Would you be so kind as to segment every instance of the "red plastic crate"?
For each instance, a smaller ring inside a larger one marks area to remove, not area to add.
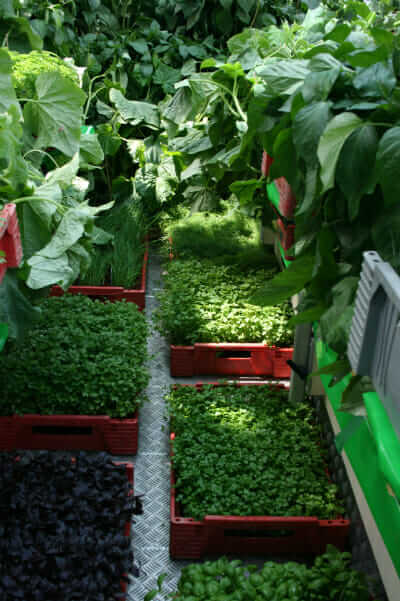
[[[263,153],[262,158],[261,169],[261,173],[264,177],[268,177],[270,169],[274,159],[264,150]]]
[[[232,554],[240,556],[288,553],[313,554],[322,554],[329,543],[340,549],[345,549],[351,521],[341,518],[330,520],[320,520],[316,517],[230,516],[207,515],[201,522],[182,516],[180,506],[176,500],[175,485],[177,480],[171,465],[170,520],[170,554],[173,559],[199,559],[206,555],[217,555]],[[267,386],[262,383],[236,382],[235,386]],[[206,384],[200,382],[194,385],[186,384],[198,390]],[[269,387],[284,388],[283,384],[270,384]],[[207,383],[207,385],[218,386],[227,385],[224,383]],[[176,436],[173,432],[170,436],[171,443]],[[171,444],[171,457],[173,452]]]
[[[170,532],[170,554],[173,559],[199,559],[206,555],[220,555],[231,554],[241,556],[294,553],[305,554],[322,554],[329,543],[340,549],[345,548],[351,522],[347,519],[321,520],[315,517],[283,517],[253,516],[245,517],[208,515],[201,521],[183,517],[175,497],[175,474],[171,469]]]
[[[11,451],[17,449],[78,450],[87,450],[106,451],[115,455],[128,455],[137,453],[138,441],[138,411],[136,411],[133,418],[123,419],[111,418],[107,416],[65,415],[17,415],[0,417],[0,450]]]
[[[170,372],[172,377],[191,377],[199,375],[238,376],[258,376],[278,378],[290,378],[291,369],[285,362],[293,357],[293,348],[270,347],[261,343],[197,343],[192,346],[170,346]]]
[[[112,302],[124,300],[137,304],[141,311],[145,308],[146,283],[149,245],[147,240],[145,250],[141,273],[139,280],[137,289],[127,289],[117,286],[88,286],[74,285],[69,288],[67,292],[73,294],[82,294],[90,297],[94,299],[108,300]],[[50,296],[61,296],[65,293],[60,286],[56,285],[51,288]]]
[[[293,217],[296,205],[296,199],[292,189],[285,177],[280,177],[274,180],[275,185],[279,194],[279,211],[280,215],[289,219]],[[263,176],[267,177],[274,159],[264,150],[262,155],[261,172]]]
[[[285,225],[282,219],[279,218],[277,221],[278,231],[281,245],[285,253],[285,259],[291,261],[289,260],[294,260],[294,255],[289,251],[295,242],[295,224],[289,224]]]
[[[273,181],[274,182],[279,193],[279,209],[280,215],[291,220],[293,217],[296,205],[296,199],[294,195],[291,187],[286,178],[281,177]]]
[[[170,345],[170,374],[174,377],[191,377],[199,375],[238,376],[268,376],[274,378],[290,378],[291,370],[286,362],[293,357],[293,348],[269,346],[262,343],[196,343],[192,346]],[[173,242],[169,237],[170,247],[169,258],[171,262],[175,258],[172,249]]]
[[[9,268],[17,268],[20,262],[23,254],[16,208],[15,204],[9,203],[11,204],[6,204],[2,211],[0,211],[0,250],[5,253],[5,263],[0,263],[0,282],[1,282],[8,267]]]

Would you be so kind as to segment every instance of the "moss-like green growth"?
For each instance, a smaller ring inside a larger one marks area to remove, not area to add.
[[[16,52],[10,52],[10,57],[13,64],[12,78],[16,93],[18,98],[31,98],[35,97],[35,82],[37,77],[42,73],[51,73],[56,72],[78,85],[79,81],[77,73],[62,60],[57,56],[49,52],[43,51],[33,51],[27,54],[23,54]]]

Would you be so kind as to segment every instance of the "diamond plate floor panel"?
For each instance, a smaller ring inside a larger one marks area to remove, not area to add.
[[[190,562],[177,562],[169,559],[169,510],[170,476],[168,432],[164,397],[173,381],[169,374],[169,351],[167,343],[155,330],[151,322],[151,316],[157,304],[157,300],[154,295],[154,290],[159,287],[161,270],[158,256],[152,252],[150,258],[147,290],[151,293],[146,296],[146,313],[151,329],[148,344],[148,349],[151,356],[150,362],[151,380],[146,392],[149,400],[140,408],[139,449],[135,463],[135,494],[143,495],[143,514],[135,517],[132,541],[135,560],[139,575],[130,581],[127,601],[142,601],[146,593],[157,586],[157,579],[161,573],[167,574],[163,587],[166,592],[174,590],[180,574],[181,567]]]

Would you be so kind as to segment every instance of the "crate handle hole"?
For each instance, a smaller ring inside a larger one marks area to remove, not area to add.
[[[245,350],[221,350],[216,353],[217,358],[227,359],[228,358],[251,358],[251,351]]]
[[[32,426],[32,434],[49,435],[59,436],[72,435],[80,435],[85,436],[90,435],[94,432],[92,427],[75,426]]]
[[[274,530],[264,529],[245,530],[241,529],[238,530],[234,529],[224,529],[224,536],[229,537],[238,537],[267,538],[285,538],[293,536],[295,534],[294,530],[286,529],[272,529]]]

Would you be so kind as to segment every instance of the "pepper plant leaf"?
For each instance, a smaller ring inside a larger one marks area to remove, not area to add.
[[[308,255],[298,258],[292,262],[286,270],[280,273],[270,280],[248,300],[253,304],[264,306],[269,306],[281,303],[302,290],[305,286],[312,278],[313,269],[315,260],[313,256]]]
[[[392,63],[388,61],[384,62],[378,62],[362,70],[354,77],[353,84],[355,88],[361,96],[369,98],[379,98],[383,97],[388,98],[392,92],[396,84],[396,78]]]
[[[400,180],[398,175],[400,170],[400,127],[393,127],[383,135],[379,143],[377,155],[377,168],[379,181],[383,190],[386,205],[397,204],[400,196]]]
[[[256,68],[256,74],[263,79],[269,91],[274,95],[291,95],[302,86],[306,77],[310,71],[308,67],[308,61],[300,59],[287,59],[289,60],[270,61],[263,65]]]
[[[310,60],[309,66],[310,72],[306,77],[301,92],[305,101],[308,103],[314,100],[326,100],[338,77],[342,69],[342,64],[329,54],[318,54]]]
[[[312,166],[317,163],[317,155],[318,144],[322,134],[326,127],[331,115],[331,111],[332,103],[328,101],[324,102],[317,102],[304,107],[296,114],[293,124],[293,140],[298,154],[307,164]]]
[[[354,221],[357,217],[359,213],[360,201],[363,195],[369,191],[374,179],[374,170],[376,153],[378,146],[378,135],[375,127],[371,125],[364,125],[353,132],[346,141],[341,152],[336,171],[336,180],[343,193],[346,197],[348,202],[348,212],[350,221]]]
[[[333,118],[328,124],[325,129],[320,140],[317,151],[318,157],[321,167],[321,178],[323,185],[323,191],[327,191],[334,186],[335,174],[336,166],[340,153],[345,142],[352,132],[363,124],[362,120],[354,113],[342,113]]]
[[[321,334],[326,342],[340,352],[345,353],[347,348],[347,341],[351,326],[353,313],[353,302],[357,289],[359,277],[349,276],[343,279],[332,288],[333,301],[329,309],[321,316],[320,321]]]
[[[245,206],[250,204],[256,191],[260,189],[264,185],[262,180],[251,179],[251,180],[242,181],[238,181],[231,184],[229,188],[237,197],[241,205]]]

